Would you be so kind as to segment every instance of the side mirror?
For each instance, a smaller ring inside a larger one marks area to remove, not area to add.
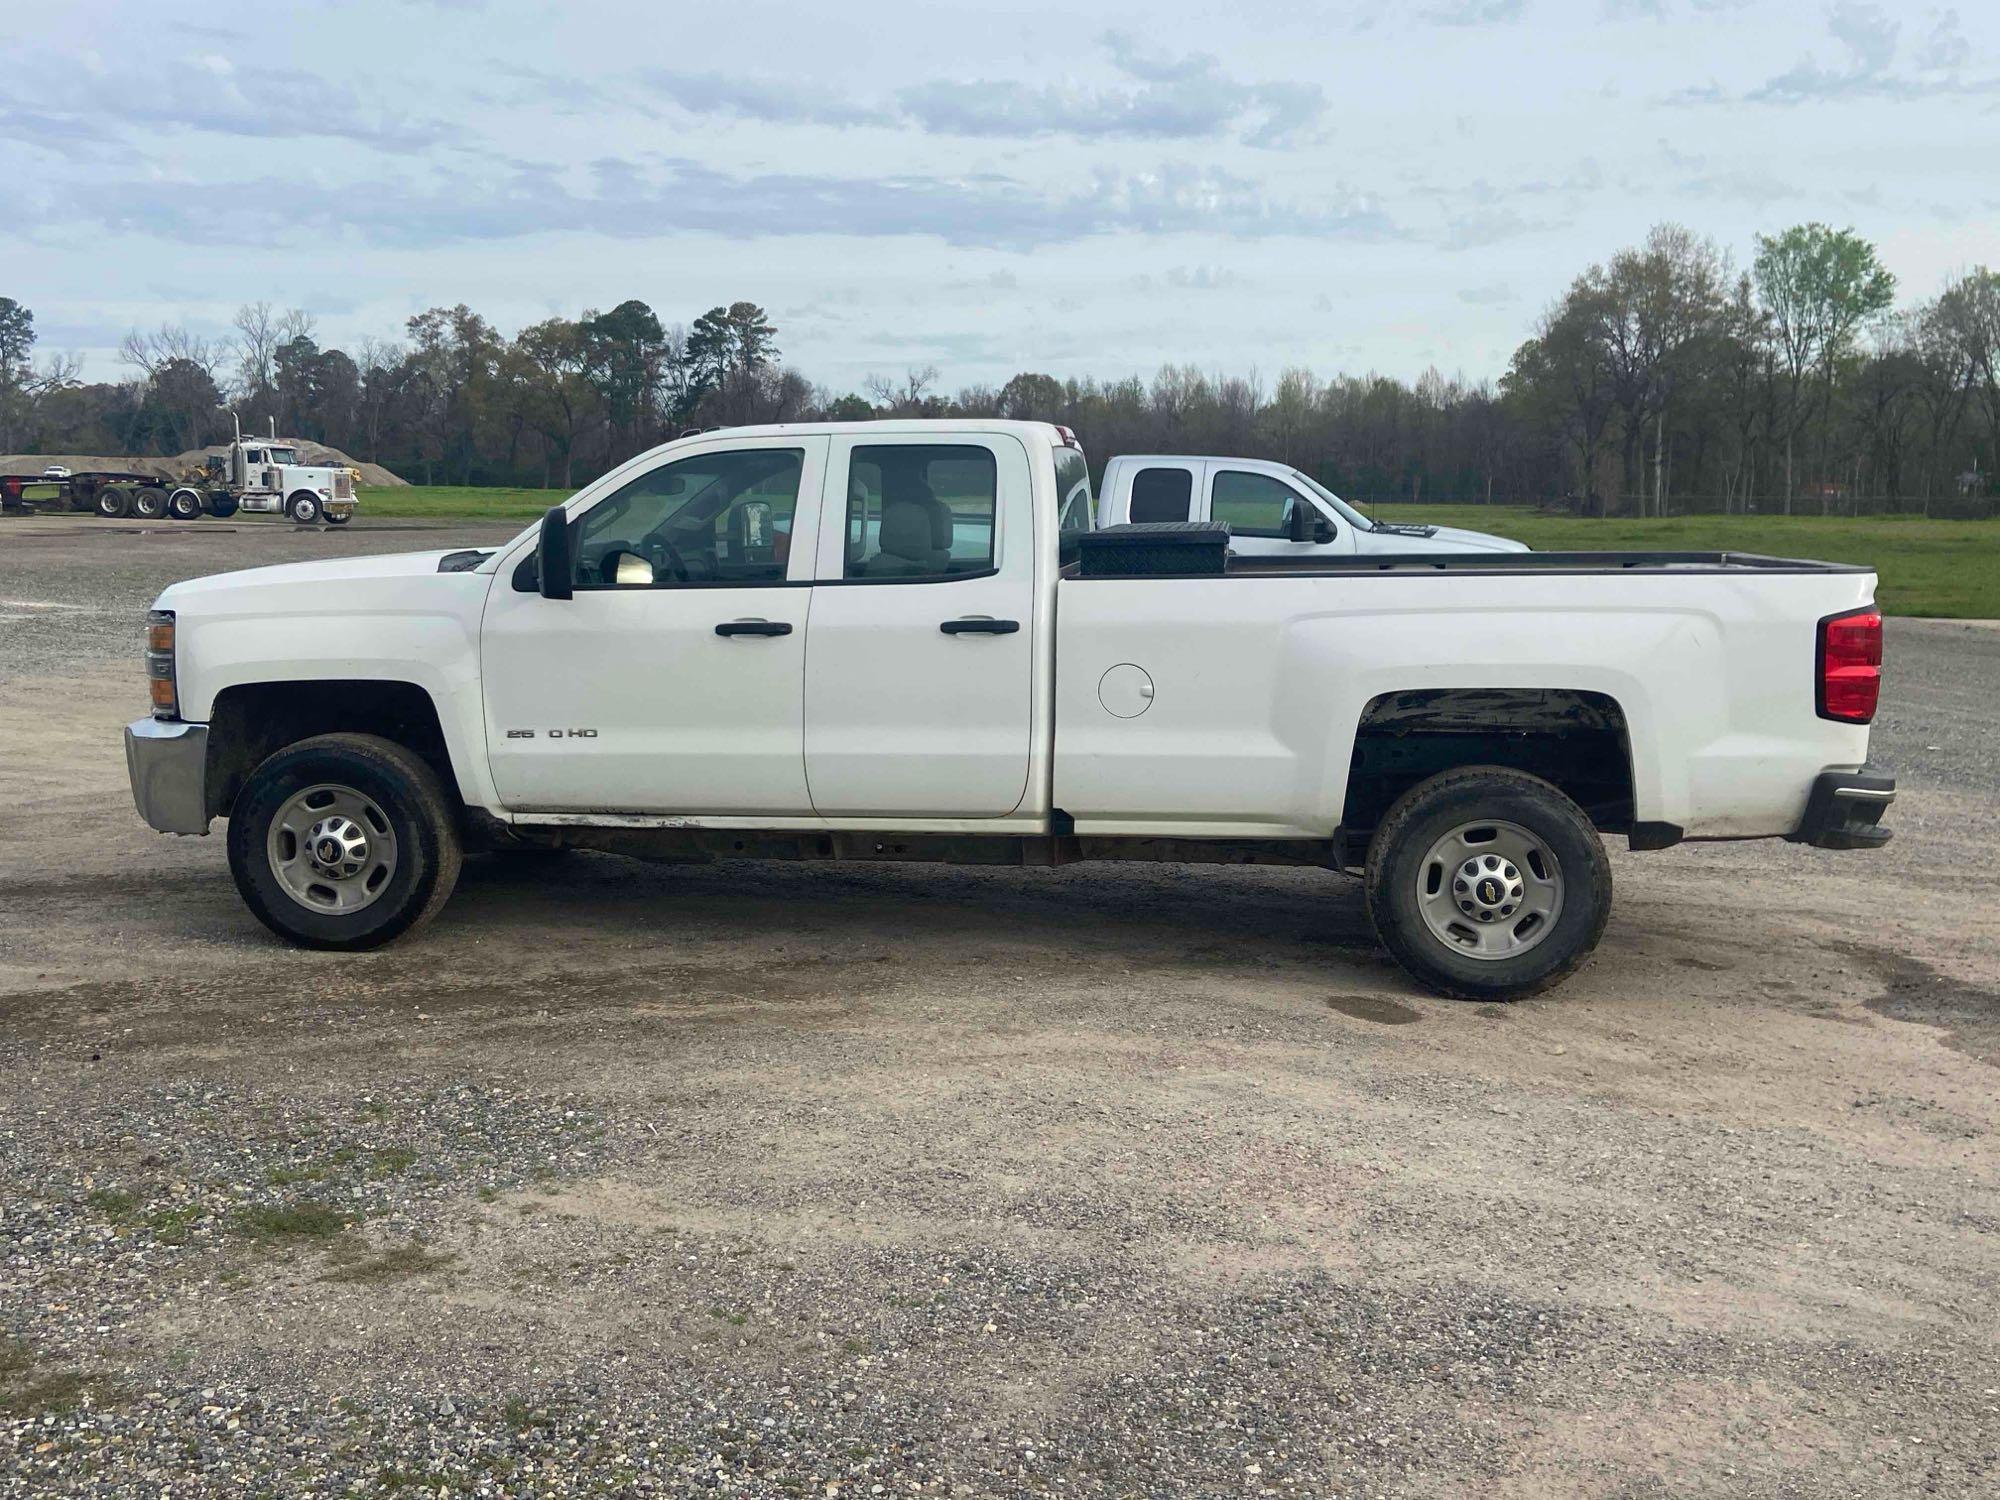
[[[1291,504],[1288,517],[1288,539],[1295,543],[1310,543],[1322,545],[1332,541],[1335,535],[1334,527],[1315,507],[1302,498],[1295,498]]]
[[[546,511],[540,525],[539,546],[539,593],[546,599],[566,600],[573,598],[574,562],[570,527],[566,509],[562,506],[553,506]]]

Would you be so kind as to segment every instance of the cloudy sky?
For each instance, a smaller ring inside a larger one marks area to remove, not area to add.
[[[210,0],[64,0],[12,8],[0,60],[0,290],[34,309],[44,349],[81,352],[89,378],[117,378],[120,335],[170,319],[218,332],[247,299],[312,309],[327,344],[393,334],[421,307],[465,300],[508,330],[639,296],[672,322],[744,296],[772,311],[788,363],[835,387],[933,362],[950,387],[1030,369],[1109,377],[1185,360],[1220,369],[1498,373],[1538,312],[1580,268],[1676,218],[1747,259],[1754,233],[1817,217],[1873,238],[1909,299],[1930,294],[1949,272],[2000,258],[2000,3],[1837,0],[1412,0],[1408,2],[1091,5],[627,0],[315,0],[253,7],[238,30]]]

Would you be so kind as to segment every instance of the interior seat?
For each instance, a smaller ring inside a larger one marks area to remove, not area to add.
[[[884,491],[878,541],[879,554],[865,563],[867,576],[908,576],[943,572],[948,564],[954,523],[949,508],[936,498],[921,474],[892,471],[883,474]]]

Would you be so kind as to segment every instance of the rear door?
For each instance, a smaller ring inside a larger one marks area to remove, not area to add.
[[[1032,675],[1035,647],[1035,534],[1029,449],[1012,434],[832,438],[821,518],[805,691],[805,764],[813,807],[821,816],[1002,817],[1018,808],[1026,793],[1032,749]]]

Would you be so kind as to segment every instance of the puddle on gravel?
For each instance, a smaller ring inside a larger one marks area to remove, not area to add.
[[[1939,1028],[1945,1045],[1990,1066],[2000,1067],[2000,989],[1970,984],[1942,974],[1923,961],[1898,952],[1853,943],[1844,950],[1869,967],[1884,986],[1883,994],[1862,1003],[1866,1010],[1885,1019]]]
[[[1417,1010],[1394,1000],[1379,996],[1361,995],[1331,997],[1326,1002],[1328,1008],[1355,1019],[1386,1025],[1402,1025],[1421,1021],[1422,1015]]]

